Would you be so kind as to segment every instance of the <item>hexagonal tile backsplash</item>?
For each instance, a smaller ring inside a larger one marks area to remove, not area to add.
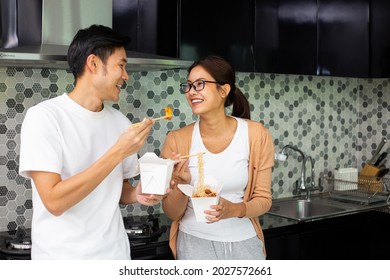
[[[390,79],[366,79],[266,74],[260,73],[237,73],[237,85],[245,93],[251,104],[251,118],[265,124],[273,135],[276,152],[287,144],[295,145],[315,159],[315,174],[317,178],[323,175],[332,175],[333,169],[339,167],[360,167],[369,158],[382,137],[387,137],[387,127],[390,123]],[[20,226],[30,227],[33,210],[30,181],[18,175],[19,150],[21,125],[27,109],[42,101],[73,90],[73,75],[64,70],[19,68],[9,67],[0,69],[0,231],[15,229]],[[140,157],[147,151],[158,154],[167,132],[193,122],[196,118],[191,112],[183,95],[179,91],[179,83],[186,79],[187,72],[183,70],[132,73],[118,103],[110,105],[118,109],[132,121],[139,121],[146,117],[157,117],[164,113],[164,108],[170,105],[173,109],[174,118],[170,121],[157,122],[143,149],[139,153]],[[285,162],[276,162],[273,174],[272,190],[274,198],[292,196],[292,187],[300,172],[301,162],[296,154],[292,154],[291,159]],[[161,206],[149,207],[142,206],[136,204],[121,207],[123,215],[133,214],[137,215],[162,212]]]

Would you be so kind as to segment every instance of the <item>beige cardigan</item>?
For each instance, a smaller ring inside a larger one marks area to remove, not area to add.
[[[267,129],[260,123],[248,120],[248,131],[250,147],[248,183],[244,195],[244,201],[246,208],[246,217],[250,219],[259,238],[263,241],[264,247],[264,254],[266,254],[265,248],[264,237],[258,217],[264,214],[270,209],[272,202],[271,186],[272,174],[272,168],[274,164],[274,147],[271,135]],[[181,218],[184,214],[188,203],[188,197],[181,192],[176,186],[163,200],[162,204],[164,213],[173,221],[170,230],[170,239],[169,244],[175,258],[176,258],[176,243],[179,225]],[[161,152],[161,157],[166,158],[170,158],[173,152],[179,153],[183,155],[189,154],[191,144],[194,122],[186,127],[170,132],[167,136]]]

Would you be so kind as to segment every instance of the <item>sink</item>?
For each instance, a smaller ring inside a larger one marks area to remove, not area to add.
[[[290,200],[273,202],[272,206],[268,213],[268,214],[283,217],[292,219],[300,221],[330,216],[344,212],[347,209],[336,206],[331,205],[327,205],[317,201],[307,200]]]

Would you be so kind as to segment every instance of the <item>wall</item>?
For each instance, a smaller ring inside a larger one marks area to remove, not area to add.
[[[390,123],[390,79],[368,80],[347,78],[265,74],[259,73],[237,73],[237,85],[244,91],[252,105],[252,118],[265,124],[273,135],[276,152],[287,144],[295,145],[315,158],[315,172],[317,179],[323,175],[332,175],[332,170],[337,167],[361,167],[382,137],[387,135],[387,127]],[[12,230],[20,226],[30,227],[33,210],[30,181],[18,175],[19,146],[21,125],[27,109],[42,101],[73,90],[73,76],[64,70],[20,68],[0,68],[0,231]],[[161,72],[151,72],[133,73],[118,103],[110,104],[125,114],[131,121],[138,121],[146,117],[157,117],[164,113],[164,108],[169,105],[173,107],[175,117],[170,121],[161,121],[156,123],[146,145],[138,154],[142,155],[147,151],[158,153],[167,132],[180,127],[195,120],[187,105],[185,98],[179,91],[179,83],[185,80],[187,72],[183,70],[169,70]],[[274,198],[292,196],[292,187],[300,171],[300,159],[293,152],[287,162],[275,162],[272,189]],[[149,207],[142,206],[135,204],[120,208],[123,215],[132,214],[136,215],[161,212],[161,206]]]

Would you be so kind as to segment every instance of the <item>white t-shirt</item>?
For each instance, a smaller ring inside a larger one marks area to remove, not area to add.
[[[236,132],[229,146],[223,151],[217,154],[210,153],[204,145],[199,130],[199,121],[196,121],[193,132],[190,154],[201,152],[207,152],[203,155],[204,169],[204,176],[211,176],[224,185],[221,192],[221,197],[235,203],[242,202],[248,179],[249,150],[248,127],[247,122],[239,118],[235,118],[238,123]],[[256,233],[251,222],[248,218],[235,218],[223,219],[215,223],[197,222],[191,201],[189,201],[186,211],[180,223],[179,230],[197,237],[209,240],[225,242],[232,242],[245,240],[256,236]],[[198,178],[198,160],[196,156],[189,159],[189,168],[192,176],[191,185],[193,185]]]
[[[66,93],[58,97],[42,102],[29,109],[22,125],[21,138],[20,165],[19,171],[22,176],[29,177],[29,171],[35,170],[52,172],[60,174],[63,180],[85,170],[104,154],[117,140],[119,136],[130,123],[124,115],[114,108],[107,106],[100,112],[93,112],[84,108],[72,100]],[[130,259],[130,248],[119,206],[119,201],[122,189],[123,179],[138,176],[138,161],[136,155],[132,155],[116,166],[113,170],[91,194],[59,216],[55,216],[48,212],[42,202],[32,180],[33,196],[32,242],[32,259]]]

